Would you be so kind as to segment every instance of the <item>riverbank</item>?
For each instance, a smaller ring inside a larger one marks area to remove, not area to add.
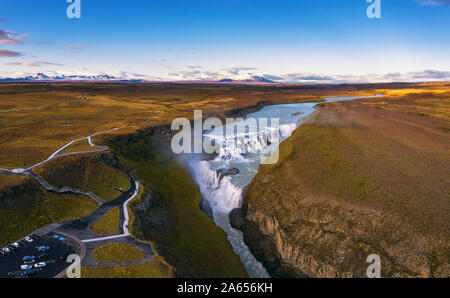
[[[254,112],[254,107],[249,107],[250,113],[242,116],[245,120],[254,119],[256,124],[260,119],[274,118],[278,119],[279,127],[259,127],[247,133],[236,136],[223,135],[228,128],[218,127],[211,131],[205,133],[204,138],[214,140],[220,144],[222,148],[214,159],[194,161],[191,160],[189,164],[192,169],[194,179],[199,186],[204,200],[209,208],[215,223],[227,233],[227,237],[233,247],[234,252],[238,254],[250,277],[261,278],[270,277],[266,270],[254,257],[244,242],[243,233],[231,227],[229,216],[233,209],[241,207],[243,190],[251,181],[257,173],[260,164],[270,156],[264,154],[268,147],[272,153],[278,150],[278,144],[289,137],[293,131],[297,128],[299,121],[315,111],[314,107],[319,103],[357,99],[356,97],[321,98],[319,102],[271,105],[264,106],[259,110]]]
[[[145,193],[140,200],[130,206],[135,216],[134,227],[141,232],[142,240],[151,241],[160,255],[175,268],[175,277],[246,277],[247,275],[238,257],[232,250],[224,234],[199,207],[201,196],[197,186],[191,179],[187,170],[176,156],[170,151],[170,133],[163,127],[143,130],[136,134],[125,136],[119,136],[111,140],[111,145],[117,153],[121,167],[133,169],[133,175],[142,183]]]
[[[171,222],[172,212],[178,220],[176,227],[190,221],[189,214],[181,214],[186,207],[192,208],[196,223],[208,222],[197,215],[199,201],[198,188],[179,159],[167,155],[168,151],[162,141],[170,143],[170,136],[167,132],[167,123],[177,117],[192,117],[194,109],[203,109],[205,117],[216,116],[222,119],[227,116],[238,117],[270,104],[316,101],[319,96],[345,96],[349,94],[365,95],[374,93],[374,88],[396,91],[397,88],[430,89],[434,84],[395,84],[329,85],[244,86],[121,84],[31,84],[26,87],[6,84],[1,86],[3,102],[8,104],[1,107],[0,116],[2,147],[0,151],[0,163],[3,168],[26,168],[43,160],[56,150],[68,142],[94,133],[128,125],[126,129],[113,132],[113,136],[103,135],[96,136],[94,142],[102,146],[118,140],[112,147],[131,144],[129,149],[123,148],[119,160],[112,154],[93,154],[93,159],[76,156],[64,157],[46,164],[45,174],[36,168],[37,173],[52,184],[78,188],[95,193],[107,201],[116,197],[126,186],[115,167],[121,166],[143,172],[159,192],[154,196],[160,199],[144,201],[144,207],[152,206],[158,215],[153,218],[158,224],[166,219]],[[46,191],[28,177],[3,175],[8,172],[0,169],[0,189],[1,223],[7,233],[2,238],[5,244],[49,223],[82,217],[91,212],[95,203],[83,196],[57,195]],[[194,276],[217,273],[208,267],[208,259],[215,257],[207,252],[203,252],[205,258],[193,272]],[[225,246],[215,251],[228,250],[226,254],[230,259],[236,259],[222,231],[208,227]],[[189,274],[190,261],[177,256],[178,267],[187,268],[185,272]],[[166,251],[166,255],[183,256],[183,245]],[[161,246],[171,246],[162,230],[152,236],[158,242],[157,236],[161,236]],[[160,191],[157,184],[166,173],[174,183],[164,180]],[[208,246],[211,240],[207,236],[206,241],[196,240],[196,246]],[[173,233],[172,238],[184,240],[184,236]],[[193,196],[185,201],[184,189]],[[88,98],[87,102],[79,102],[80,94]],[[149,172],[144,168],[152,165],[159,165]],[[98,161],[94,156],[103,156]],[[227,264],[226,258],[223,263],[216,266]],[[86,144],[80,148],[84,152]],[[193,233],[200,237],[202,233]],[[237,268],[242,265],[231,265]]]
[[[309,117],[280,147],[280,159],[275,165],[262,165],[256,176],[245,192],[242,212],[234,217],[244,233],[245,240],[255,257],[263,263],[273,277],[365,277],[367,268],[366,257],[371,254],[378,254],[381,259],[382,277],[447,277],[448,226],[449,198],[447,190],[450,186],[446,177],[450,175],[449,153],[450,139],[447,131],[441,128],[449,127],[447,107],[450,93],[434,92],[393,95],[378,99],[369,99],[320,105],[317,112]]]

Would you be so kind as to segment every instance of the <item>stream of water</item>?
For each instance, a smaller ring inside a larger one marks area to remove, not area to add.
[[[279,118],[279,126],[277,130],[268,126],[261,128],[255,133],[242,133],[232,137],[224,136],[223,131],[226,131],[226,126],[217,128],[204,134],[204,138],[209,138],[221,143],[221,149],[217,157],[212,160],[195,160],[190,163],[195,181],[199,185],[203,198],[208,204],[211,210],[215,223],[225,231],[235,253],[238,254],[250,277],[255,278],[266,278],[270,277],[263,265],[255,259],[244,242],[242,232],[231,227],[229,219],[229,214],[233,209],[241,207],[243,190],[250,183],[257,173],[259,166],[264,159],[262,153],[267,146],[276,146],[291,135],[300,124],[299,120],[308,116],[315,111],[314,106],[320,103],[305,103],[274,105],[264,107],[260,111],[246,115],[244,119],[253,118],[257,120],[264,118]],[[332,102],[374,97],[379,97],[380,95],[374,96],[325,98],[326,102]],[[230,169],[239,169],[239,174],[221,177],[217,170],[227,170]],[[247,150],[245,154],[239,149],[243,147]],[[272,142],[276,137],[280,142]]]

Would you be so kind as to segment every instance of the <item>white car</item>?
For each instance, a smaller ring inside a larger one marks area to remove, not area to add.
[[[26,239],[25,240],[30,243],[34,242],[34,239],[29,236],[24,238]]]
[[[21,247],[19,243],[15,242],[16,243],[13,243],[10,245],[16,248],[20,248]]]
[[[11,252],[11,249],[7,248],[3,248],[3,252],[7,253],[7,254]]]
[[[33,268],[33,266],[29,265],[21,265],[21,270],[28,270]]]
[[[33,266],[36,268],[41,268],[46,266],[47,264],[44,262],[39,262],[41,263],[37,263]]]

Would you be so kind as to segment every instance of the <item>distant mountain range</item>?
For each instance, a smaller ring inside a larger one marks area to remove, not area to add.
[[[95,75],[57,75],[53,76],[51,75],[47,75],[43,73],[39,73],[34,76],[28,76],[13,78],[0,78],[0,82],[36,82],[43,81],[41,82],[62,81],[141,81],[143,80],[138,80],[132,79],[134,80],[120,78],[112,76],[107,74]]]
[[[252,75],[250,78],[242,80],[236,80],[230,79],[228,78],[219,80],[218,82],[225,83],[277,83],[277,82],[267,79],[261,76]]]
[[[67,81],[82,82],[155,82],[153,81],[162,82],[198,83],[209,83],[252,84],[264,84],[277,83],[261,76],[251,75],[244,79],[236,79],[226,78],[218,80],[209,80],[187,81],[172,81],[149,77],[141,76],[142,77],[124,76],[115,76],[106,74],[92,75],[53,75],[42,73],[38,73],[35,75],[30,75],[19,77],[10,77],[0,78],[0,82],[63,82]]]

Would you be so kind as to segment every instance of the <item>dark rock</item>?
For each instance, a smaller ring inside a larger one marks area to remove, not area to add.
[[[227,174],[230,175],[236,175],[240,173],[239,169],[235,168],[232,168],[228,170]]]
[[[242,228],[244,235],[244,241],[255,258],[261,262],[264,266],[269,274],[273,277],[286,277],[288,276],[283,276],[278,273],[281,263],[281,258],[277,250],[276,244],[272,240],[271,238],[263,233],[255,223],[248,221],[244,219],[245,223]],[[245,216],[242,212],[241,215],[243,217]]]
[[[214,219],[213,211],[208,201],[204,199],[203,198],[200,204],[200,209],[204,212],[212,219]]]
[[[304,114],[304,112],[295,112],[297,113],[293,113],[292,116],[294,117]]]
[[[239,174],[240,173],[239,169],[235,168],[232,168],[227,170],[225,169],[220,169],[216,171],[217,175],[218,176],[220,181],[226,176],[230,176]]]
[[[231,211],[229,215],[230,223],[233,228],[240,230],[244,227],[246,221],[241,208],[236,208]]]

